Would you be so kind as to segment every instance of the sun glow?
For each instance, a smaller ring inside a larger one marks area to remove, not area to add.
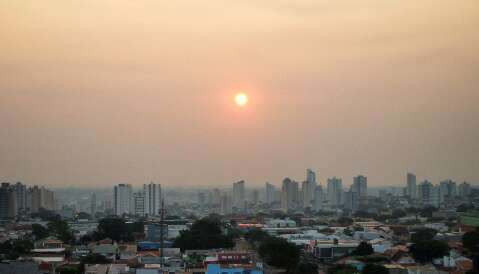
[[[239,107],[245,106],[248,102],[248,96],[244,93],[237,93],[235,97],[235,101],[236,105],[241,106]]]

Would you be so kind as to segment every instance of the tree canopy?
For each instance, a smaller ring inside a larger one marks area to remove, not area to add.
[[[389,272],[387,268],[382,265],[376,264],[367,264],[364,268],[363,267],[362,274],[388,274]]]
[[[478,252],[479,250],[479,231],[475,230],[476,231],[471,231],[464,234],[462,238],[463,246],[469,250],[471,252]]]
[[[415,259],[422,263],[429,262],[436,258],[439,258],[447,254],[449,250],[449,247],[446,242],[434,240],[426,240],[424,241],[420,241],[415,243],[410,247],[410,251]]]
[[[415,243],[422,241],[428,241],[433,240],[437,232],[436,230],[429,228],[424,228],[420,229],[411,234],[411,240],[414,244]]]
[[[183,251],[186,250],[208,249],[217,248],[231,248],[234,244],[232,238],[229,236],[227,236],[222,233],[220,224],[217,220],[208,218],[204,218],[195,222],[189,230],[181,231],[179,236],[175,240],[173,245]]]
[[[58,238],[67,243],[67,242],[71,241],[73,237],[71,231],[67,222],[62,220],[53,220],[47,224],[49,234],[54,236]]]
[[[143,222],[126,223],[126,222],[123,218],[113,217],[108,217],[100,220],[97,231],[94,235],[94,239],[98,240],[106,238],[109,238],[115,241],[129,241],[134,239],[134,233],[143,233],[144,229],[144,226]]]
[[[32,224],[32,235],[34,236],[35,240],[38,240],[43,239],[49,236],[49,232],[48,229],[41,225],[34,223],[36,224]]]
[[[360,256],[366,256],[370,255],[374,253],[374,249],[373,249],[372,245],[366,242],[361,242],[353,253],[353,255]]]
[[[263,241],[259,247],[258,252],[265,262],[268,264],[276,267],[285,268],[288,272],[298,265],[300,258],[300,251],[295,245],[288,242],[285,239],[273,237],[270,237]]]

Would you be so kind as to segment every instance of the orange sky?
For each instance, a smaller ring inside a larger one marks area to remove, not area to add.
[[[244,179],[250,184],[260,185],[266,181],[278,184],[285,175],[302,181],[306,168],[313,168],[322,182],[329,176],[340,176],[347,186],[358,173],[368,175],[370,185],[404,184],[406,171],[416,172],[419,179],[439,180],[448,178],[479,183],[479,53],[479,2],[466,0],[386,1],[382,0],[350,1],[301,0],[241,1],[216,0],[208,1],[132,1],[122,0],[98,1],[74,0],[70,1],[0,0],[0,180],[44,184],[52,186],[107,186],[122,182],[140,184],[152,180],[171,186],[204,185],[229,185],[233,180]],[[240,89],[250,94],[250,104],[244,108],[234,106],[234,94]]]

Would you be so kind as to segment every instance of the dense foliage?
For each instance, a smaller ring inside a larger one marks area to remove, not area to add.
[[[28,254],[33,247],[33,245],[32,241],[28,240],[9,240],[0,244],[0,254],[4,254],[6,259],[14,260],[18,258],[20,255],[24,254]]]
[[[190,230],[181,231],[179,236],[175,240],[173,246],[179,248],[183,251],[188,250],[208,249],[219,248],[230,248],[234,245],[232,237],[222,234],[221,226],[218,220],[210,218],[204,218],[195,222],[192,226]]]
[[[410,248],[410,251],[416,260],[423,263],[430,262],[435,258],[439,258],[445,255],[449,252],[449,247],[446,242],[434,240],[425,240],[414,243]]]
[[[464,234],[462,238],[463,246],[471,252],[473,252],[474,253],[479,251],[479,231],[477,230],[473,231],[471,231]]]
[[[349,265],[342,265],[338,264],[329,268],[327,273],[330,274],[354,274],[358,272],[353,266]]]
[[[97,232],[93,235],[95,240],[101,240],[99,239],[109,238],[115,241],[130,241],[134,240],[134,233],[144,233],[144,222],[127,223],[123,218],[111,217],[109,218],[105,218],[100,220],[98,227]]]
[[[388,274],[389,272],[387,268],[382,265],[376,264],[367,264],[364,268],[363,267],[362,274]]]
[[[361,242],[353,253],[353,255],[358,256],[367,256],[373,254],[374,252],[372,245],[366,242]]]
[[[300,258],[300,252],[298,248],[294,245],[288,242],[284,239],[275,237],[269,237],[262,242],[258,248],[258,252],[265,262],[270,265],[286,269],[287,273],[294,269],[298,265]]]
[[[433,240],[437,232],[436,230],[428,228],[425,228],[418,230],[411,234],[411,240],[414,244],[415,243],[422,241],[429,241]]]

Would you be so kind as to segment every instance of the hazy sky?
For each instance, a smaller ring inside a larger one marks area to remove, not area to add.
[[[317,170],[321,183],[331,176],[342,176],[344,185],[349,185],[354,175],[367,174],[370,186],[404,184],[406,171],[416,172],[419,180],[428,179],[434,182],[449,178],[459,181],[479,182],[479,0],[385,0],[341,1],[301,0],[239,1],[217,0],[202,1],[74,0],[70,1],[0,0],[0,180],[44,184],[52,186],[107,186],[122,182],[141,184],[152,180],[169,186],[206,185],[229,185],[233,180],[244,179],[250,184],[260,185],[267,181],[278,184],[285,175],[303,181],[307,167]],[[241,89],[250,95],[250,104],[242,109],[234,105],[233,95]]]

